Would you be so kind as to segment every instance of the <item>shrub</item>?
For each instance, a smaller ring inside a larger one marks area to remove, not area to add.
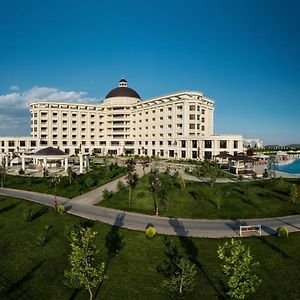
[[[63,206],[62,204],[58,206],[57,211],[60,215],[63,215],[65,213],[65,209],[64,204]]]
[[[277,229],[277,236],[280,237],[288,237],[289,233],[288,228],[285,226],[279,226]]]
[[[126,186],[120,179],[117,184],[117,187],[118,191],[123,191],[121,190],[125,189]]]
[[[32,210],[32,209],[29,208],[25,210],[24,209],[23,216],[24,221],[29,222],[31,222],[33,218],[34,214]]]
[[[18,175],[24,175],[25,173],[26,172],[22,169],[20,169],[18,173],[20,174]]]
[[[154,226],[148,226],[146,229],[146,236],[149,238],[153,238],[156,234],[156,230]]]
[[[43,246],[45,245],[47,241],[47,237],[45,235],[41,235],[37,237],[35,242],[37,246]]]
[[[108,191],[106,188],[103,192],[103,200],[110,200],[112,198],[113,194],[113,192],[112,191]]]

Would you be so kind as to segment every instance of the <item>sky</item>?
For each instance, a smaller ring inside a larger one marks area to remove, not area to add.
[[[300,1],[254,0],[249,1],[185,0],[120,1],[82,0],[73,1],[61,0],[42,1],[38,0],[0,0],[0,136],[30,135],[30,116],[27,108],[29,102],[37,99],[53,101],[73,101],[87,103],[99,103],[111,89],[117,86],[119,80],[123,75],[131,86],[145,99],[182,90],[200,91],[215,101],[214,129],[216,134],[241,134],[246,138],[259,138],[266,144],[281,144],[300,143]]]

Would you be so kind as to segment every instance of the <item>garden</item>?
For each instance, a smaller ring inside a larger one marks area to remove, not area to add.
[[[87,173],[78,175],[69,168],[67,176],[49,176],[39,177],[17,176],[5,175],[4,187],[38,192],[50,194],[56,194],[63,197],[71,198],[84,193],[95,187],[100,186],[108,182],[125,174],[126,167],[117,165],[116,163],[112,163],[105,165],[92,164],[90,169]]]
[[[300,206],[299,195],[300,181],[296,180],[279,178],[275,179],[249,181],[243,180],[233,183],[207,183],[188,181],[184,181],[182,177],[178,174],[171,175],[168,173],[154,173],[152,172],[136,180],[133,184],[131,190],[131,195],[129,195],[130,187],[127,188],[120,186],[119,191],[104,198],[99,204],[101,206],[153,215],[157,214],[161,216],[202,219],[227,219],[250,218],[273,217],[300,214]]]
[[[227,299],[227,277],[222,270],[221,250],[225,250],[225,241],[230,243],[231,239],[206,239],[156,235],[152,238],[147,238],[144,232],[137,232],[90,221],[69,215],[59,215],[54,209],[18,199],[0,196],[0,267],[0,299],[89,299],[89,293],[84,289],[71,288],[66,283],[66,270],[70,270],[69,256],[72,249],[70,245],[70,232],[80,225],[86,228],[90,227],[97,232],[95,239],[95,245],[98,250],[97,259],[105,264],[105,275],[103,281],[92,291],[96,299]],[[251,237],[241,239],[242,244],[251,250],[251,256],[254,262],[259,262],[256,271],[256,280],[258,284],[254,293],[249,295],[246,299],[283,299],[283,294],[286,299],[299,299],[300,291],[299,280],[300,252],[295,250],[300,248],[300,233],[295,233],[286,238],[279,238],[275,236],[263,237]],[[179,296],[175,293],[171,293],[166,284],[167,274],[172,271],[173,262],[182,257],[193,265],[193,285],[189,291]],[[28,219],[28,209],[33,211],[32,218]]]

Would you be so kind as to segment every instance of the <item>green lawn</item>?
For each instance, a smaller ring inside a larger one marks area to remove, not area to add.
[[[74,224],[80,224],[86,220],[68,215],[60,217],[53,209],[49,208],[45,211],[41,210],[32,222],[25,222],[22,217],[25,208],[32,208],[37,213],[43,206],[17,199],[0,196],[0,287],[4,287],[4,292],[0,293],[0,299],[48,299],[88,299],[88,293],[84,291],[75,291],[66,287],[63,283],[64,279],[63,273],[68,263],[68,254],[70,250],[66,234]],[[223,244],[226,239],[204,239],[169,237],[171,243],[168,248],[164,243],[165,236],[157,236],[152,240],[147,239],[143,233],[122,229],[113,230],[110,226],[95,222],[93,228],[98,231],[96,242],[103,260],[107,261],[106,237],[118,236],[117,240],[121,241],[122,245],[117,256],[110,259],[107,269],[107,277],[100,289],[97,299],[138,299],[171,299],[170,295],[160,287],[165,275],[158,271],[164,262],[168,260],[166,253],[171,253],[188,257],[196,263],[198,272],[196,279],[195,292],[179,299],[225,299],[224,284],[225,277],[221,274],[218,258],[216,252],[218,245]],[[287,240],[275,237],[258,237],[244,238],[243,242],[251,248],[255,260],[260,262],[259,275],[262,279],[262,284],[255,295],[251,295],[248,299],[284,299],[295,300],[300,298],[300,250],[300,234],[292,234]],[[50,239],[45,246],[36,246],[36,238],[44,232],[46,224],[53,226],[49,231]]]
[[[294,205],[290,198],[290,191],[292,182],[295,182],[300,190],[300,181],[283,181],[277,180],[274,182],[270,180],[245,183],[233,183],[215,184],[212,190],[209,184],[187,181],[185,189],[183,191],[176,185],[169,185],[167,189],[168,207],[167,211],[165,204],[160,204],[160,210],[159,214],[162,216],[171,216],[187,218],[219,219],[271,217],[298,214],[300,213],[300,198]],[[128,188],[122,191],[113,195],[111,199],[100,202],[99,205],[128,211],[133,211],[148,214],[154,214],[154,204],[153,195],[149,188],[149,174],[138,180],[137,185],[134,190],[131,205],[128,204]],[[214,200],[219,195],[221,199],[221,209],[217,209]],[[169,175],[161,174],[162,178],[169,177]]]
[[[57,195],[65,197],[72,198],[88,191],[92,188],[102,185],[120,176],[125,174],[125,169],[115,164],[112,164],[108,166],[98,166],[94,165],[88,173],[79,175],[73,177],[71,181],[66,177],[62,177],[57,187]],[[13,176],[7,175],[5,178],[5,187],[10,188],[20,189],[51,194],[54,194],[54,185],[51,177],[37,177]]]

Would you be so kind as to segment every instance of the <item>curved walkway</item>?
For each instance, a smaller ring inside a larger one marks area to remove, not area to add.
[[[170,235],[217,238],[226,237],[238,237],[239,225],[262,225],[262,235],[276,234],[276,229],[279,225],[283,225],[287,226],[290,232],[300,231],[300,215],[272,218],[256,219],[234,220],[203,220],[183,219],[160,217],[128,212],[101,207],[77,203],[76,201],[65,198],[58,197],[58,202],[64,204],[68,212],[74,215],[109,224],[140,231],[144,231],[148,224],[153,224],[156,228],[158,233]],[[0,194],[2,195],[24,199],[53,207],[54,201],[54,196],[40,193],[4,188],[0,188]]]

